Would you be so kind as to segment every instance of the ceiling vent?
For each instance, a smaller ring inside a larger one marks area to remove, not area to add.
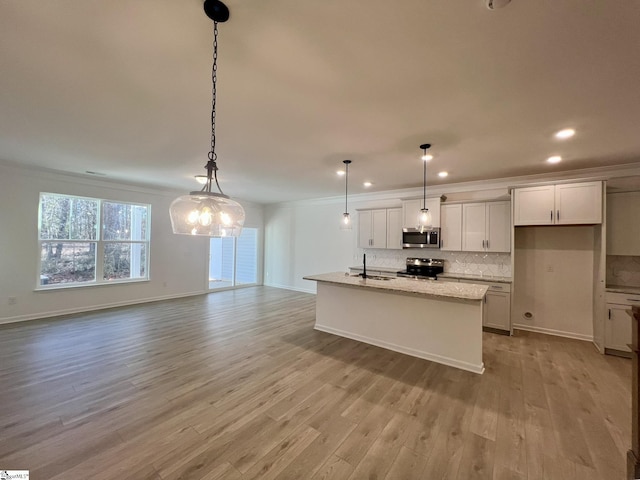
[[[485,0],[486,7],[490,10],[494,10],[505,7],[507,5],[512,1],[510,0]]]

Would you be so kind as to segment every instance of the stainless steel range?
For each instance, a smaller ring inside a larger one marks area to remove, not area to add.
[[[397,272],[397,275],[403,277],[409,277],[423,279],[428,279],[437,280],[437,275],[444,272],[444,260],[440,259],[424,258],[406,258],[406,270]]]

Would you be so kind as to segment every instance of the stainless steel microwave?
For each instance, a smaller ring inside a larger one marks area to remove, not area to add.
[[[440,248],[440,228],[429,227],[424,229],[416,228],[403,228],[402,239],[402,244],[403,248]]]

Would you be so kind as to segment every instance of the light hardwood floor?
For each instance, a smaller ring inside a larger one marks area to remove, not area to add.
[[[473,374],[313,330],[315,296],[266,287],[245,289],[0,327],[0,469],[29,469],[33,479],[61,480],[146,479],[483,479],[624,479],[626,451],[630,444],[630,360],[599,355],[591,343],[522,332],[512,337],[484,333],[485,375]]]

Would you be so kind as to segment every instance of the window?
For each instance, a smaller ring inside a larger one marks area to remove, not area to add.
[[[210,238],[209,272],[209,289],[215,289],[245,285],[253,285],[257,283],[257,235],[258,229],[254,228],[244,227],[239,237],[232,237]]]
[[[115,281],[148,280],[148,267],[150,206],[116,202],[98,199],[47,193],[41,193],[39,212],[39,243],[40,253],[39,286],[66,286],[110,283]]]

